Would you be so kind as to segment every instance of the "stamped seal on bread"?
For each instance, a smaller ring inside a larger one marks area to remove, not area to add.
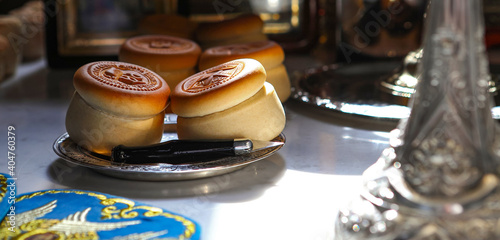
[[[184,80],[176,86],[171,95],[172,111],[180,116],[191,117],[204,115],[220,111],[238,104],[249,98],[261,89],[266,77],[266,73],[262,65],[257,61],[253,59],[238,59],[202,71]]]
[[[261,41],[259,42],[246,43],[221,46],[219,46],[207,49],[201,54],[199,62],[199,69],[203,70],[235,59],[248,58],[254,59],[260,62],[265,68],[267,76],[267,81],[273,85],[279,97],[282,102],[286,101],[289,97],[291,93],[291,89],[290,82],[286,68],[283,63],[285,57],[284,52],[281,46],[275,42],[271,41]]]
[[[277,136],[284,128],[286,119],[283,107],[273,86],[266,81],[266,72],[261,63],[256,60],[247,58],[234,60],[208,69],[196,74],[177,85],[171,95],[172,111],[178,115],[177,122],[177,132],[179,139],[223,139],[246,138],[261,140],[270,140]]]
[[[165,109],[170,92],[170,88],[166,82],[158,75],[152,71],[143,67],[133,64],[121,62],[107,61],[99,61],[87,64],[83,66],[75,73],[73,81],[75,88],[84,100],[96,108],[112,114],[120,116],[139,117],[154,115]]]
[[[78,69],[73,78],[73,82],[76,89],[66,115],[66,130],[73,141],[83,148],[96,153],[109,156],[112,148],[117,145],[138,146],[153,144],[160,142],[163,132],[164,111],[169,102],[170,89],[167,83],[157,74],[143,67],[128,63],[108,61],[101,61],[87,64]]]
[[[124,43],[123,47],[126,48],[125,50],[143,54],[147,53],[152,54],[182,54],[191,52],[195,51],[199,49],[198,45],[194,42],[187,39],[163,35],[147,35],[143,36],[139,36],[130,38]]]
[[[201,52],[201,48],[194,42],[187,39],[163,35],[146,35],[129,38],[125,41],[120,48],[119,53],[119,61],[131,63],[150,69],[162,77],[168,84],[172,88],[176,86],[179,82],[196,73],[196,68]]]
[[[94,62],[88,68],[88,74],[98,81],[105,84],[120,88],[138,91],[153,91],[158,89],[162,86],[162,81],[150,71],[144,68],[135,65],[116,62]]]
[[[218,65],[228,61],[244,58],[251,58],[257,60],[265,67],[266,71],[282,64],[285,56],[283,50],[280,45],[272,41],[258,41],[260,42],[244,43],[213,47],[205,50],[200,56],[199,65],[200,71],[210,67]]]
[[[131,41],[131,46],[137,48],[141,50],[148,51],[163,53],[169,53],[187,51],[191,50],[195,46],[189,41],[183,40],[183,39],[166,36],[158,36],[156,37],[149,37],[133,38]]]
[[[183,91],[195,93],[205,91],[209,89],[223,84],[229,81],[242,71],[245,65],[243,61],[234,61],[229,63],[228,63],[203,71],[198,74],[192,76],[184,81],[183,82],[182,87]]]

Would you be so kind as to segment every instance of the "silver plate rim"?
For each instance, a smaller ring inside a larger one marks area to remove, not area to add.
[[[231,157],[227,157],[203,163],[191,164],[180,164],[176,165],[166,164],[121,164],[111,163],[110,161],[95,155],[91,155],[87,150],[82,149],[74,142],[69,137],[67,132],[58,137],[54,142],[53,147],[53,151],[62,159],[69,163],[88,168],[109,176],[130,180],[151,181],[173,181],[197,179],[216,176],[235,171],[257,161],[267,158],[275,153],[285,145],[285,144],[243,155]],[[280,133],[281,134],[271,141],[286,142],[284,134]],[[167,135],[173,133],[163,133]]]

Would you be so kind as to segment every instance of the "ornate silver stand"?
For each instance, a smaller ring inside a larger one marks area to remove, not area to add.
[[[408,119],[401,121],[399,127],[392,132],[391,147],[384,151],[378,161],[363,173],[364,185],[359,196],[339,212],[335,228],[336,239],[447,239],[500,239],[500,153],[499,128],[493,119],[490,110],[493,104],[488,88],[489,84],[488,64],[483,43],[484,27],[482,16],[481,1],[461,0],[432,0],[428,13],[422,60],[419,66],[421,77],[411,100],[412,110]]]
[[[418,81],[419,75],[417,72],[417,66],[420,62],[422,58],[423,51],[422,47],[418,49],[407,54],[407,55],[403,61],[403,65],[397,69],[397,71],[392,75],[380,82],[382,90],[396,96],[410,98],[414,92]]]

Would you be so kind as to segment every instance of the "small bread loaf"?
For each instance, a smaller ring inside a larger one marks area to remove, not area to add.
[[[204,49],[216,46],[261,41],[267,40],[267,36],[263,32],[263,22],[258,15],[251,14],[245,14],[234,18],[216,22],[211,22],[200,24],[195,34],[197,39],[201,44]]]
[[[74,85],[76,90],[66,115],[66,129],[71,139],[83,148],[104,155],[109,155],[113,147],[120,144],[131,146],[147,145],[157,143],[161,140],[163,129],[164,110],[168,103],[168,97],[170,93],[170,88],[162,78],[153,72],[140,66],[119,62],[94,62],[85,65],[78,69],[74,76]]]
[[[187,39],[163,35],[146,35],[131,38],[124,42],[121,47],[119,53],[119,60],[123,62],[127,62],[139,65],[147,68],[155,72],[165,80],[171,88],[174,88],[178,83],[196,72],[195,68],[201,51],[200,47],[194,42]]]
[[[286,119],[285,114],[280,101],[272,85],[266,82],[262,88],[252,97],[233,107],[220,112],[215,113],[200,117],[187,118],[183,117],[178,117],[177,128],[177,133],[180,139],[223,139],[246,138],[257,140],[271,140],[280,134],[284,128]]]
[[[24,39],[23,44],[23,53],[22,55],[23,61],[32,61],[38,59],[44,55],[45,51],[45,43],[44,39],[45,33],[45,18],[44,5],[43,1],[35,0],[37,1],[30,1],[25,4],[21,7],[16,9],[9,12],[9,14],[15,16],[19,18],[23,24],[22,38]]]
[[[21,21],[17,17],[9,15],[2,15],[0,18],[0,35],[4,36],[8,41],[9,47],[5,56],[6,60],[6,67],[5,71],[7,76],[13,75],[16,71],[17,67],[20,63],[22,59],[23,48],[23,44],[20,40],[25,39],[21,33],[23,25]]]
[[[291,85],[289,77],[286,68],[283,64],[282,64],[267,71],[267,82],[271,83],[274,87],[279,97],[281,102],[284,102],[290,97],[291,93]]]
[[[6,77],[6,59],[7,49],[9,48],[9,44],[7,39],[4,36],[0,35],[0,84]]]
[[[231,60],[243,58],[251,58],[260,62],[264,67],[267,73],[267,81],[273,85],[279,97],[281,102],[287,101],[291,93],[291,85],[285,66],[283,65],[284,57],[284,52],[281,46],[272,41],[261,41],[259,42],[237,44],[215,47],[207,49],[201,54],[199,62],[199,69],[202,70],[212,67]]]
[[[172,111],[178,115],[184,117],[195,117],[202,116],[221,111],[236,105],[251,97],[262,88],[266,78],[266,74],[264,68],[258,61],[251,59],[238,59],[240,60],[231,61],[203,71],[196,74],[186,79],[177,85],[171,96],[172,107]]]
[[[285,114],[281,103],[272,85],[265,82],[266,75],[263,66],[257,61],[253,59],[238,59],[207,69],[184,80],[175,88],[171,95],[172,111],[178,115],[177,124],[177,131],[179,139],[216,139],[249,138],[259,140],[270,140],[277,136],[283,129],[285,125]]]
[[[189,39],[193,39],[193,34],[197,27],[197,23],[192,21],[185,17],[177,15],[157,14],[152,15],[148,15],[140,20],[138,26],[138,30],[139,34],[144,35],[166,35]]]

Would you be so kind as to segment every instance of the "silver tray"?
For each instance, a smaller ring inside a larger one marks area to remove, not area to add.
[[[98,155],[80,147],[76,143],[70,139],[68,134],[65,133],[56,139],[53,145],[53,149],[57,155],[68,162],[92,169],[106,175],[114,177],[133,180],[154,181],[170,181],[196,179],[220,175],[240,169],[252,163],[268,157],[280,149],[283,145],[258,151],[243,155],[222,158],[201,163],[185,164],[123,164],[113,163],[104,156]],[[170,140],[177,139],[177,134],[170,132],[164,132],[162,142]],[[285,143],[285,137],[282,133],[277,137],[272,140]]]
[[[385,78],[391,75],[400,63],[398,62],[374,62],[376,63],[338,64],[325,65],[323,67],[310,69],[299,73],[295,73],[292,79],[292,93],[291,98],[295,100],[318,109],[326,110],[329,112],[340,113],[348,116],[377,121],[382,122],[391,122],[395,123],[404,118],[409,116],[411,109],[407,106],[409,98],[397,96],[384,92],[380,87],[380,83]],[[492,114],[495,119],[500,119],[500,107],[497,106],[492,109]],[[496,94],[495,100],[500,103],[499,94]]]

